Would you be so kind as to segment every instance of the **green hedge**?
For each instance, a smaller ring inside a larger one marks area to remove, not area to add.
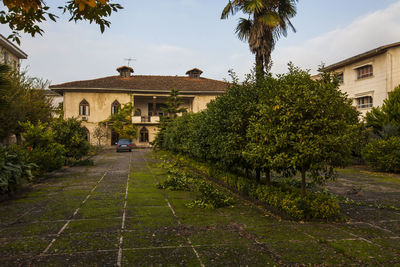
[[[385,140],[373,140],[363,149],[362,154],[364,160],[375,170],[391,172],[400,173],[400,137],[395,136]]]
[[[175,156],[167,152],[166,158],[175,162],[183,167],[188,166],[208,176],[221,182],[235,191],[254,200],[264,203],[267,207],[285,214],[296,220],[332,220],[337,219],[340,215],[340,206],[337,200],[325,192],[309,192],[305,198],[302,198],[300,189],[282,183],[277,183],[273,186],[268,186],[260,184],[255,181],[229,173],[222,171],[214,166],[189,159],[183,156]]]

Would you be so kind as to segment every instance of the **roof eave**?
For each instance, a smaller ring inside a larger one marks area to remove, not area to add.
[[[155,90],[139,89],[135,89],[113,88],[93,88],[71,87],[66,88],[58,87],[51,87],[50,89],[55,92],[59,94],[63,95],[64,92],[99,92],[108,92],[131,93],[137,93],[152,94],[156,93],[163,94],[170,92],[166,90]],[[227,91],[221,90],[215,90],[211,91],[201,90],[202,91],[196,90],[180,90],[180,94],[203,94],[216,95],[225,93]]]
[[[2,35],[0,33],[0,43],[4,46],[10,50],[20,59],[27,59],[28,55],[19,48],[12,43],[6,38]]]
[[[391,48],[397,47],[400,46],[400,42],[396,42],[398,43],[395,43],[383,46],[377,48],[358,55],[349,58],[323,68],[323,70],[328,71],[332,71],[337,69],[354,63],[374,56],[379,55],[384,53]]]

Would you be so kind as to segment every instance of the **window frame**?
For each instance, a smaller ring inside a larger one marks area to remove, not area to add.
[[[90,106],[88,102],[84,99],[79,103],[79,115],[82,116],[89,116],[90,114]]]
[[[147,128],[146,127],[142,127],[140,131],[139,132],[139,142],[144,143],[149,142],[149,132]]]
[[[368,64],[363,66],[362,66],[355,69],[357,73],[357,80],[359,80],[364,79],[369,77],[373,77],[373,66],[372,64]]]
[[[366,96],[362,96],[355,98],[356,102],[357,109],[361,109],[372,108],[373,106],[373,97],[368,95]],[[367,100],[369,101],[364,101]]]
[[[115,100],[111,105],[111,115],[117,114],[121,108],[121,103],[120,105],[119,101]]]

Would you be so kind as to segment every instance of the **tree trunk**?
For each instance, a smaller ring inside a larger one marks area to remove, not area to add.
[[[256,63],[256,77],[258,78],[263,77],[265,73],[264,72],[264,62],[262,53],[258,52],[256,52],[256,57],[255,55]]]
[[[302,197],[304,198],[306,195],[306,172],[305,168],[302,168],[301,173],[301,179],[302,177],[301,185]]]
[[[256,180],[259,184],[260,182],[261,173],[260,169],[256,169]]]
[[[271,185],[271,172],[269,168],[265,168],[266,181],[266,185],[269,186]]]

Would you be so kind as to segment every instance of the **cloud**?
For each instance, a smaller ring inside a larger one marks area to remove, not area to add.
[[[273,72],[280,73],[287,71],[287,64],[290,60],[296,65],[311,70],[314,74],[321,62],[329,65],[360,53],[391,43],[400,41],[400,1],[385,9],[374,12],[360,18],[354,21],[348,26],[331,31],[302,43],[303,44],[286,47],[278,47],[273,54],[273,62],[274,60]]]

